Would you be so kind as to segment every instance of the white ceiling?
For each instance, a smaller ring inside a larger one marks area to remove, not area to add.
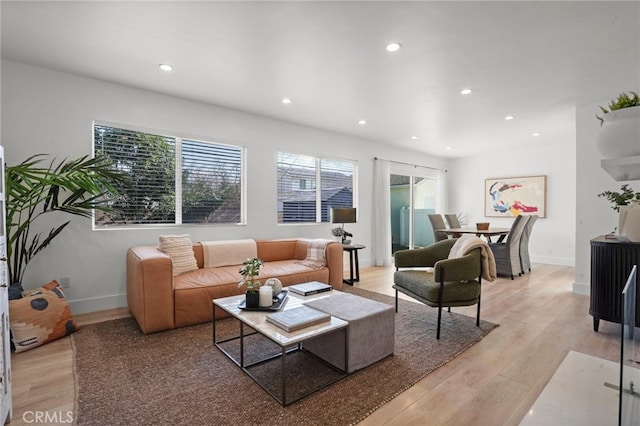
[[[516,144],[573,143],[575,132],[574,106],[613,98],[622,91],[640,90],[640,2],[418,2],[159,2],[1,2],[2,57],[254,113],[447,157],[461,157]],[[403,44],[398,52],[388,53],[384,46],[392,40]],[[169,74],[158,69],[158,63],[171,63],[176,69]],[[470,86],[474,94],[462,97],[459,91]],[[284,96],[294,100],[289,106],[280,102]],[[363,126],[356,124],[362,118],[368,122]],[[516,120],[503,120],[511,113]]]

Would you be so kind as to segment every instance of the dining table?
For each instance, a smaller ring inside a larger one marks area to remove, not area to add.
[[[436,232],[442,232],[447,234],[456,236],[462,234],[473,234],[477,236],[484,236],[488,242],[491,242],[491,237],[499,236],[498,242],[501,242],[504,238],[510,232],[511,228],[505,228],[497,227],[489,228],[484,230],[473,227],[459,227],[457,228],[451,228],[437,229]]]

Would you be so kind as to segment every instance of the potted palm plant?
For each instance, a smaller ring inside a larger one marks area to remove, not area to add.
[[[628,93],[622,93],[605,107],[600,106],[603,116],[595,115],[601,123],[601,127],[596,137],[596,144],[598,149],[604,158],[616,158],[640,155],[640,96],[635,92],[632,91]]]
[[[246,285],[247,289],[246,294],[246,308],[259,308],[259,294],[257,291],[261,284],[257,279],[260,268],[264,265],[260,258],[248,258],[243,262],[243,266],[239,271],[242,277],[238,284],[238,288]]]
[[[45,162],[46,154],[40,154],[29,157],[18,165],[5,167],[5,195],[8,271],[10,283],[21,283],[26,269],[33,258],[47,247],[69,225],[70,219],[46,232],[32,232],[32,225],[36,225],[42,216],[57,212],[83,217],[91,217],[94,210],[110,212],[109,201],[125,188],[129,181],[127,175],[113,169],[110,160],[102,157],[90,158],[86,156],[77,159]]]

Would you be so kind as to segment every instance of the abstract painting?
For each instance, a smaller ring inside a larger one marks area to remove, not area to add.
[[[516,177],[485,179],[485,216],[506,217],[514,217],[520,214],[536,214],[541,218],[546,217],[546,176],[528,176],[526,177]]]

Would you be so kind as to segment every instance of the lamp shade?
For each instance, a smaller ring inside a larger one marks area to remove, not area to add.
[[[331,223],[356,223],[356,208],[331,208]]]

